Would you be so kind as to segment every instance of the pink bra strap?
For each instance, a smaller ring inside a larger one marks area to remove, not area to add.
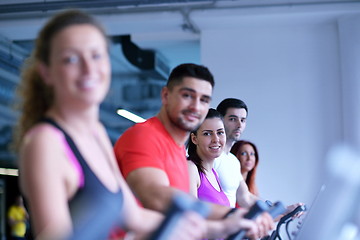
[[[52,129],[57,132],[63,143],[64,148],[66,155],[72,164],[75,168],[77,173],[78,173],[79,179],[79,186],[80,188],[84,186],[84,174],[82,168],[73,152],[70,147],[65,138],[65,137],[62,132],[58,129],[52,126],[51,127]]]

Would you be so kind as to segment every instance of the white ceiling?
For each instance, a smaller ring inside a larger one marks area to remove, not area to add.
[[[133,0],[129,1],[119,0],[82,1],[66,0],[60,1],[48,0],[44,1],[36,0],[0,0],[0,34],[12,40],[27,40],[35,38],[39,29],[50,15],[55,12],[54,8],[58,9],[70,6],[85,6],[85,9],[98,17],[104,25],[110,35],[116,35],[131,34],[132,38],[140,47],[156,49],[166,56],[170,60],[182,51],[178,51],[179,48],[187,49],[196,47],[199,42],[201,31],[217,29],[232,28],[242,25],[246,25],[248,20],[266,21],[268,19],[275,21],[274,15],[300,15],[306,13],[313,12],[313,18],[306,18],[310,21],[324,21],[324,14],[331,15],[334,10],[339,13],[339,8],[349,12],[358,1],[298,0],[215,0],[211,1],[199,0],[180,1],[172,0],[154,0],[150,1]],[[1,13],[2,8],[12,12]],[[28,6],[25,10],[20,7],[24,5]],[[193,52],[184,50],[186,54]],[[49,9],[42,12],[41,9]],[[96,9],[90,6],[97,6]]]

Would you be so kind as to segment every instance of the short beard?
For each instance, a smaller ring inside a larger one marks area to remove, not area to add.
[[[170,121],[178,128],[184,131],[189,132],[197,130],[200,126],[204,119],[194,126],[189,126],[182,118],[178,117],[179,118],[172,117],[170,111],[167,111]]]
[[[237,142],[241,140],[241,135],[237,136],[239,137],[235,137],[231,136],[231,137],[226,140],[228,141],[232,141],[233,143]]]
[[[190,126],[184,122],[181,118],[177,118],[176,120],[171,119],[171,120],[175,126],[182,130],[189,132],[194,131],[198,129],[200,127],[201,123],[198,123],[198,124],[194,126]]]

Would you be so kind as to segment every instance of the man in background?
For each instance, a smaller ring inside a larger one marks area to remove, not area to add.
[[[247,105],[242,100],[233,98],[228,98],[221,101],[217,107],[217,111],[224,116],[224,124],[226,135],[226,144],[223,153],[214,161],[214,168],[218,173],[221,185],[230,202],[230,206],[235,207],[236,203],[243,207],[247,208],[254,204],[258,197],[249,192],[246,184],[241,174],[241,168],[240,163],[236,156],[230,153],[231,148],[235,142],[239,141],[242,133],[245,131],[248,111]]]
[[[8,216],[8,222],[10,226],[11,232],[11,239],[16,240],[24,240],[25,238],[26,231],[27,227],[27,222],[29,217],[23,203],[23,199],[21,195],[17,195],[14,202],[9,208],[7,216]]]
[[[235,142],[239,141],[246,127],[248,112],[248,107],[242,100],[234,98],[226,98],[218,104],[217,109],[218,112],[224,116],[224,124],[226,135],[226,145],[222,154],[214,161],[214,169],[217,171],[221,185],[230,202],[230,206],[235,207],[236,203],[240,206],[247,208],[253,205],[260,198],[250,192],[245,181],[242,176],[240,162],[235,155],[230,152],[231,149]],[[304,203],[298,203],[287,206],[287,213],[288,213]],[[301,217],[301,213],[296,215]]]

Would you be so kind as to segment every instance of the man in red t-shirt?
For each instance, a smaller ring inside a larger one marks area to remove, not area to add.
[[[162,106],[159,113],[145,122],[134,125],[121,136],[116,143],[114,149],[120,169],[131,189],[144,207],[165,212],[170,203],[172,198],[177,191],[189,192],[189,179],[184,146],[190,131],[197,129],[204,119],[209,109],[214,83],[213,76],[207,68],[196,64],[183,64],[176,67],[170,74],[168,82],[161,92]],[[237,210],[230,218],[222,219],[229,210],[226,206],[213,205],[211,217],[214,221],[207,221],[208,227],[207,238],[223,238],[241,229],[248,229],[248,236],[252,238],[258,238],[266,235],[273,226],[273,221],[267,213],[261,216],[262,221],[258,228],[254,221],[250,221],[243,218],[244,210]]]
[[[186,162],[184,146],[179,146],[169,134],[164,127],[158,117],[152,117],[145,122],[138,124],[127,131],[123,135],[117,142],[115,146],[116,154],[120,168],[125,178],[127,178],[132,171],[146,167],[151,168],[165,172],[168,180],[165,184],[188,193],[189,187],[189,179]],[[140,142],[139,139],[143,139]]]

